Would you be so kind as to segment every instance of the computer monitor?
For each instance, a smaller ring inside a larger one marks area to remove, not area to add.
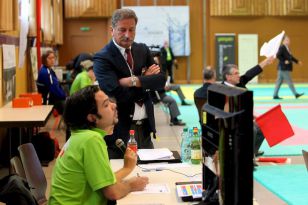
[[[212,84],[208,90],[208,101],[203,108],[204,121],[202,125],[202,146],[203,180],[203,186],[205,192],[202,204],[218,204],[231,205],[235,204],[240,205],[248,205],[253,203],[253,112],[253,93],[245,89],[227,86],[222,84]]]

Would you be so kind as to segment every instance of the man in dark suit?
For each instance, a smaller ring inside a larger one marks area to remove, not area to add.
[[[202,123],[202,108],[207,101],[208,97],[207,96],[208,87],[216,81],[216,71],[209,66],[207,66],[203,71],[203,86],[195,90],[194,95],[194,101],[198,111],[199,117],[199,122]]]
[[[199,98],[201,98],[207,100],[207,92],[208,88],[211,84],[215,83],[216,79],[216,71],[209,66],[207,66],[203,71],[203,83],[202,87],[199,88],[195,90],[194,95],[194,97]]]
[[[237,66],[232,64],[228,64],[223,67],[222,73],[223,77],[223,81],[222,83],[228,86],[246,88],[246,84],[256,76],[262,72],[264,67],[272,63],[274,59],[274,57],[268,57],[257,65],[250,69],[244,74],[240,76],[239,70]],[[261,145],[264,140],[264,136],[262,132],[256,123],[254,123],[254,152],[256,156],[264,154],[259,149]]]
[[[119,121],[114,130],[113,136],[106,138],[110,158],[122,158],[123,154],[115,145],[116,139],[121,138],[126,144],[129,138],[129,130],[134,128],[137,142],[139,148],[153,148],[153,144],[151,138],[151,133],[155,138],[156,128],[155,130],[154,108],[148,91],[163,89],[166,80],[164,74],[160,72],[160,67],[155,64],[148,47],[144,44],[134,42],[137,19],[135,12],[129,9],[118,9],[113,13],[112,20],[112,26],[111,31],[113,39],[100,51],[94,57],[94,71],[100,87],[106,94],[116,99],[119,117]]]
[[[174,83],[173,72],[173,64],[176,64],[177,62],[175,58],[172,50],[170,46],[168,41],[165,41],[163,47],[161,49],[161,55],[160,62],[161,60],[162,69],[164,73],[168,73],[168,76],[170,76],[170,83]]]
[[[279,60],[278,69],[278,74],[277,78],[274,92],[273,99],[283,99],[278,96],[278,94],[280,87],[284,80],[288,85],[296,99],[300,97],[305,94],[303,93],[297,93],[294,86],[292,79],[290,75],[293,69],[293,62],[300,64],[301,64],[301,61],[298,61],[295,57],[291,55],[290,48],[289,50],[290,40],[289,38],[286,34],[283,39],[282,44],[279,49],[277,55],[276,55]]]

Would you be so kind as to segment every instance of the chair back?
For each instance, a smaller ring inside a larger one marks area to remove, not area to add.
[[[41,83],[40,83],[36,81],[36,83],[37,89],[40,94],[42,94],[43,101],[43,105],[47,105],[49,102],[49,90],[47,86],[45,84]]]
[[[305,163],[307,170],[308,172],[308,152],[304,150],[302,150],[302,152]]]
[[[19,157],[20,156],[13,156],[15,157],[11,158],[10,163],[11,173],[14,173],[25,179],[26,179],[26,177],[25,172],[21,161]]]
[[[32,143],[27,143],[19,146],[18,148],[21,160],[25,171],[26,179],[31,189],[31,191],[38,204],[45,204],[47,201],[46,195],[45,197],[47,186],[47,181],[41,165],[39,159],[37,155],[34,147]]]
[[[202,98],[194,97],[194,102],[197,108],[199,117],[199,122],[202,123],[202,108],[205,104],[206,102],[207,104],[207,99]]]

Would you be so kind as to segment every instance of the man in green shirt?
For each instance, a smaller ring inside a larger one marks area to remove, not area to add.
[[[84,60],[86,61],[82,61],[81,64],[80,64],[83,69],[83,71],[77,75],[72,84],[70,90],[70,95],[71,95],[77,91],[85,87],[93,84],[95,80],[95,75],[93,69],[93,61],[89,60]]]
[[[106,205],[108,200],[116,200],[126,196],[129,192],[143,190],[148,182],[148,177],[135,177],[124,180],[123,178],[132,172],[136,165],[137,157],[135,153],[128,148],[125,153],[124,158],[124,167],[115,173],[111,170],[106,144],[104,140],[104,136],[112,134],[114,126],[118,121],[116,108],[116,104],[110,101],[107,95],[96,86],[89,86],[82,89],[66,99],[63,117],[65,122],[72,129],[72,134],[60,153],[55,165],[53,172],[51,184],[51,192],[49,200],[50,205],[58,204],[69,205]]]

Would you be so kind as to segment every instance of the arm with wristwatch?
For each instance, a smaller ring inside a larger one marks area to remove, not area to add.
[[[132,75],[129,77],[122,78],[119,80],[119,84],[124,87],[142,87],[141,81],[140,80],[138,76]],[[148,76],[158,74],[160,73],[160,67],[158,65],[154,64],[153,65],[148,68],[148,69],[143,72],[143,76]]]

